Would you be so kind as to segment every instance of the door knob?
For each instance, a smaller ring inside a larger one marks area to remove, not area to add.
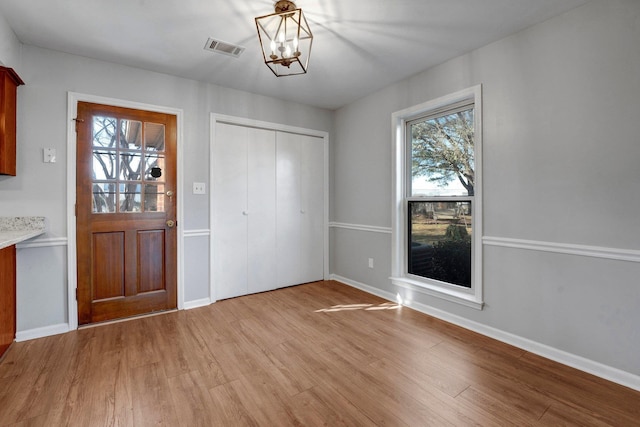
[[[167,220],[166,223],[167,227],[172,228],[176,225],[175,222],[176,221],[171,220]]]

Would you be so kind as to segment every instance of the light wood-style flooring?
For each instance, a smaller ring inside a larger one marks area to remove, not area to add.
[[[56,336],[14,344],[0,363],[0,426],[137,426],[156,425],[179,426],[405,426],[528,425],[627,426],[640,425],[640,393],[581,372],[389,302],[332,280],[222,301],[209,306],[84,329]]]

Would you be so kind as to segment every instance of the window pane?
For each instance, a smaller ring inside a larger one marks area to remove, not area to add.
[[[115,148],[117,139],[116,130],[117,119],[112,117],[94,116],[93,119],[93,147],[102,147]]]
[[[411,152],[411,196],[472,196],[474,192],[474,111],[472,107],[464,110],[439,116],[410,124],[410,134],[412,139]]]
[[[142,141],[142,137],[141,133],[142,127],[142,123],[138,121],[134,121],[123,119],[120,123],[120,147],[124,149],[141,149]]]
[[[120,184],[119,195],[119,212],[141,212],[141,185],[138,183],[127,183],[125,184]]]
[[[93,151],[93,180],[108,180],[116,178],[116,156],[115,151]]]
[[[409,210],[410,245],[408,251],[408,273],[469,288],[471,288],[471,247],[472,241],[471,202],[409,201]]]
[[[164,155],[160,154],[155,154],[151,155],[147,154],[145,157],[145,172],[144,174],[145,180],[152,181],[164,181],[164,172],[165,160]]]
[[[145,146],[147,151],[164,151],[165,147],[165,127],[163,124],[149,123],[145,123]]]
[[[164,202],[165,198],[164,185],[147,184],[145,185],[144,206],[144,210],[147,212],[164,212]]]
[[[120,170],[119,179],[126,181],[135,181],[141,179],[140,173],[141,163],[142,158],[141,153],[121,153],[120,160]]]
[[[93,194],[92,207],[92,213],[112,213],[116,211],[116,206],[115,202],[116,196],[116,183],[94,183],[92,187]]]

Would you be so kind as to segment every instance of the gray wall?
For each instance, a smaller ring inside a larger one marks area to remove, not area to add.
[[[332,195],[332,222],[387,228],[387,232],[359,231],[337,225],[332,228],[332,273],[392,297],[399,293],[420,306],[481,326],[515,336],[636,375],[640,375],[640,225],[640,140],[638,124],[640,113],[640,2],[633,0],[598,0],[419,74],[336,111],[333,153],[334,183]],[[535,241],[546,247],[556,242],[565,253],[575,245],[593,246],[594,257],[514,248],[493,244],[484,246],[484,310],[480,311],[419,293],[410,295],[390,284],[391,235],[391,113],[477,84],[483,84],[484,168],[484,237]],[[630,249],[635,261],[607,260],[597,253],[624,255]],[[372,271],[367,266],[367,258],[383,256]]]
[[[330,132],[333,118],[330,111],[292,103],[217,86],[44,49],[17,43],[0,60],[15,68],[27,85],[19,87],[18,106],[18,177],[0,177],[0,216],[46,216],[48,232],[35,241],[43,247],[21,246],[18,257],[18,335],[34,330],[59,331],[67,322],[67,276],[66,261],[67,215],[73,215],[66,210],[67,169],[76,166],[66,164],[67,148],[67,95],[69,91],[182,109],[184,113],[183,157],[180,166],[184,177],[182,190],[178,195],[183,198],[184,216],[178,220],[186,235],[184,245],[184,294],[186,303],[202,301],[209,297],[209,253],[208,249],[209,209],[208,196],[192,195],[192,182],[205,182],[209,193],[210,112]],[[41,150],[45,147],[57,149],[57,162],[44,164]],[[0,20],[0,32],[7,30]]]

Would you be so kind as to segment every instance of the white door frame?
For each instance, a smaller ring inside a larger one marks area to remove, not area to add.
[[[177,174],[177,253],[177,303],[178,309],[182,309],[184,304],[183,271],[184,262],[183,249],[183,230],[181,225],[183,216],[183,200],[181,193],[183,180],[182,171],[183,110],[175,108],[136,102],[87,94],[68,92],[67,119],[67,243],[68,305],[68,320],[69,330],[74,330],[78,328],[78,312],[76,296],[77,282],[77,259],[76,224],[75,208],[76,202],[76,163],[77,159],[76,144],[75,118],[77,117],[77,102],[88,102],[119,107],[150,111],[176,115],[177,119],[177,156],[176,160]]]
[[[324,205],[323,220],[323,272],[324,280],[329,279],[329,175],[329,133],[327,132],[275,123],[256,120],[233,116],[211,113],[210,126],[210,160],[209,164],[214,165],[214,154],[213,147],[215,140],[215,129],[218,122],[243,126],[293,133],[310,136],[318,137],[323,139],[324,155],[324,179],[323,186],[324,190],[323,201]],[[214,190],[212,187],[210,193],[209,208],[210,217],[209,222],[211,228],[209,245],[210,249],[210,256],[209,265],[214,266],[214,239],[216,230],[213,229],[214,196]],[[213,271],[210,271],[210,302],[217,302],[216,287],[214,281]],[[213,169],[210,165],[209,177],[211,187],[214,181]]]

